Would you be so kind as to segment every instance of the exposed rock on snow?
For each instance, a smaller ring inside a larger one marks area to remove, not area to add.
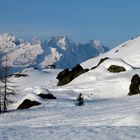
[[[101,59],[100,58],[99,64],[98,62],[97,66],[92,67],[91,70],[97,68],[100,64],[104,62],[106,60],[111,58],[106,57]]]
[[[40,97],[44,99],[56,99],[56,97],[47,89],[42,87],[36,86],[35,88],[34,86],[34,90],[33,93],[38,95]]]
[[[129,86],[129,91],[128,95],[132,96],[131,95],[139,94],[140,92],[140,88],[139,90],[140,84],[140,78],[138,74],[136,74],[132,77],[130,87]]]
[[[48,93],[50,94],[46,94],[40,93],[42,94],[38,94],[38,96],[44,99],[56,99],[56,97],[52,94]]]
[[[70,70],[68,69],[66,69],[59,73],[56,78],[59,80],[58,85],[59,86],[61,86],[67,84],[80,75],[88,71],[88,69],[83,69],[81,65],[78,64]]]
[[[124,67],[115,65],[111,65],[108,69],[108,71],[115,73],[123,72],[126,71]]]
[[[17,109],[25,109],[29,108],[33,106],[40,105],[41,104],[41,100],[40,97],[35,94],[31,93],[26,95],[19,101],[18,101],[17,105]]]
[[[29,75],[21,73],[17,73],[15,74],[11,74],[13,75],[17,78],[21,77],[25,77]]]
[[[25,99],[18,107],[17,109],[27,109],[31,107],[40,105],[42,103],[40,103],[36,101],[32,101],[28,99]]]

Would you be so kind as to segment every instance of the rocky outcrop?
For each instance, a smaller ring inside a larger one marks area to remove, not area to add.
[[[124,68],[125,67],[115,65],[111,65],[108,69],[108,71],[115,73],[123,72],[127,70]]]
[[[132,95],[139,94],[140,92],[139,88],[140,84],[140,78],[138,74],[136,74],[132,77],[131,82],[131,83],[129,87],[129,91],[128,95],[131,96]]]
[[[31,107],[40,105],[42,104],[36,101],[32,101],[28,99],[25,99],[18,107],[17,109],[27,109]]]
[[[95,66],[90,69],[92,70],[96,68],[106,60],[111,58],[106,57],[101,59],[100,59],[99,63]]]
[[[38,95],[40,97],[44,99],[56,99],[56,97],[52,94],[48,93],[50,94],[44,94],[42,93]]]
[[[61,86],[67,84],[73,80],[75,78],[84,73],[88,71],[90,69],[83,69],[81,65],[79,64],[78,64],[70,70],[68,69],[66,69],[59,73],[56,78],[59,80],[58,85],[59,86]]]

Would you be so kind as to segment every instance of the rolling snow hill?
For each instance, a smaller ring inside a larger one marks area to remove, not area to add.
[[[68,139],[73,140],[81,139],[88,140],[106,140],[104,139],[113,140],[140,140],[139,130],[140,132],[140,95],[128,96],[129,88],[132,76],[136,73],[140,75],[140,70],[139,66],[140,62],[139,55],[139,51],[140,37],[137,37],[122,44],[107,53],[99,55],[99,56],[86,61],[81,65],[85,68],[92,68],[98,64],[101,58],[109,57],[97,67],[79,76],[65,86],[56,86],[57,82],[56,76],[62,69],[51,70],[53,69],[42,69],[42,70],[30,68],[22,70],[22,73],[29,75],[26,77],[20,77],[18,78],[13,76],[11,80],[18,84],[18,95],[14,96],[13,99],[15,103],[9,106],[11,112],[0,115],[0,140],[10,139],[27,140],[25,139],[34,140],[46,140],[46,138],[52,140],[59,139],[64,140]],[[37,93],[42,93],[44,89],[49,89],[58,100],[47,100],[37,99],[41,102],[40,106],[33,107],[27,110],[15,110],[21,101],[26,98],[29,99],[36,99]],[[112,65],[122,66],[127,70],[119,73],[113,73],[107,70]],[[84,96],[85,106],[75,106],[75,100],[81,91]]]

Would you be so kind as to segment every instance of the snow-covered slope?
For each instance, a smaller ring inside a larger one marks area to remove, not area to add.
[[[4,34],[0,35],[0,54],[8,53],[8,59],[9,63],[8,64],[13,67],[23,67],[23,68],[32,66],[40,68],[47,68],[50,66],[48,65],[53,65],[55,64],[57,68],[70,68],[77,64],[82,62],[92,57],[98,56],[98,55],[107,51],[108,49],[102,45],[99,41],[91,41],[88,43],[82,45],[78,45],[70,40],[65,36],[52,37],[50,40],[46,40],[45,42],[41,42],[40,39],[34,38],[29,42],[25,42],[24,40],[18,39],[13,35],[11,34]]]
[[[105,57],[111,58],[106,60],[97,67],[98,68],[93,69],[86,73],[79,76],[66,86],[60,87],[62,90],[62,88],[67,91],[70,89],[74,89],[74,91],[80,92],[84,94],[89,97],[107,98],[118,97],[126,96],[127,95],[129,91],[129,87],[131,79],[134,74],[140,74],[140,68],[139,70],[140,64],[140,51],[139,47],[140,43],[140,37],[136,37],[136,38],[130,40],[122,44],[110,51],[99,56],[86,61],[81,65],[85,68],[91,68],[97,65],[101,59],[102,58],[107,58]],[[115,65],[122,66],[127,70],[124,72],[116,73],[112,73],[107,70],[111,65]]]
[[[81,84],[81,86],[84,86],[83,89],[85,104],[84,106],[75,106],[74,101],[79,93],[79,91],[75,91],[78,82],[72,84],[70,89],[64,87],[59,88],[55,86],[57,82],[55,78],[57,74],[60,70],[48,70],[42,71],[31,69],[27,69],[21,72],[27,75],[27,77],[13,78],[14,81],[19,84],[19,94],[15,98],[18,103],[12,104],[11,109],[15,109],[20,102],[27,98],[31,100],[36,100],[42,103],[40,104],[42,105],[31,108],[27,110],[15,110],[1,115],[0,120],[0,130],[1,140],[10,139],[27,140],[25,139],[33,140],[37,140],[39,139],[44,140],[48,139],[49,140],[53,140],[57,139],[66,140],[66,139],[75,140],[79,139],[80,140],[84,139],[90,140],[94,139],[97,140],[101,139],[117,140],[115,139],[123,140],[125,139],[130,140],[132,139],[139,140],[140,136],[139,134],[140,128],[140,108],[139,104],[140,100],[139,95],[128,97],[124,94],[120,93],[121,89],[117,87],[115,91],[112,87],[114,84],[114,82],[110,81],[108,88],[109,93],[112,90],[112,94],[121,95],[121,98],[107,98],[111,95],[103,94],[98,94],[102,96],[102,100],[96,93],[94,96],[86,96],[86,90],[88,94],[87,86],[91,88],[94,87],[95,83],[92,84],[90,77],[88,77],[89,81],[88,85]],[[133,71],[132,67],[128,65],[118,58],[117,60],[109,60],[100,66],[97,71],[99,72],[103,72],[106,74],[100,75],[100,85],[101,85],[108,81],[110,73],[107,77],[106,71],[109,63],[114,64],[122,65],[126,68],[128,73]],[[43,100],[34,93],[42,92],[42,88],[49,88],[52,93],[57,97],[57,100]],[[112,78],[119,84],[119,78],[123,78],[123,77],[116,75],[111,74]],[[106,93],[106,87],[102,86],[102,93]],[[83,80],[87,81],[85,76]],[[124,84],[123,80],[120,84]]]
[[[98,63],[101,58],[109,57],[110,58],[120,58],[126,62],[127,63],[133,66],[134,67],[140,67],[140,36],[137,37],[132,39],[131,39],[125,42],[111,50],[104,54],[101,54],[100,56],[93,59],[89,59],[89,60],[84,62],[83,64],[82,62],[82,66],[86,68],[89,67],[87,68],[91,67],[90,68],[94,66]]]
[[[26,69],[20,72],[29,76],[17,78],[15,77],[10,78],[16,83],[18,83],[19,87],[18,93],[14,98],[13,96],[14,101],[21,101],[27,97],[33,99],[37,97],[36,92],[42,92],[42,89],[49,89],[58,100],[46,100],[38,99],[42,105],[31,108],[27,110],[14,110],[8,113],[2,114],[2,117],[0,117],[0,139],[4,140],[7,139],[12,139],[25,140],[23,139],[36,140],[40,139],[42,140],[46,140],[46,138],[51,140],[60,139],[64,140],[68,139],[73,140],[81,139],[90,140],[102,140],[106,139],[111,140],[133,140],[131,139],[140,140],[140,104],[140,95],[131,96],[127,96],[132,76],[136,73],[140,75],[140,69],[139,67],[140,61],[138,53],[139,51],[140,37],[130,40],[115,48],[109,52],[96,57],[82,63],[82,66],[86,68],[91,68],[97,65],[101,58],[109,57],[111,59],[107,59],[103,62],[97,67],[81,75],[75,79],[67,85],[59,87],[55,85],[57,84],[56,75],[62,70],[48,70]],[[127,70],[119,73],[113,73],[107,70],[111,65],[115,65],[123,67]],[[81,91],[84,96],[85,106],[75,106],[75,100]],[[58,48],[62,51],[69,49],[70,48],[64,48],[64,43],[62,40],[62,49],[57,44],[56,50],[53,52],[55,53]],[[8,107],[10,109],[15,109],[17,106],[17,102]]]

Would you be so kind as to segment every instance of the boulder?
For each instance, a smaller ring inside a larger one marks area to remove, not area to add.
[[[56,97],[54,95],[50,94],[46,94],[40,93],[42,94],[38,94],[38,96],[44,99],[56,99]]]
[[[66,69],[62,71],[57,75],[56,79],[57,78],[59,80],[58,85],[59,86],[67,84],[71,81],[72,77],[71,72],[70,73],[69,69]]]
[[[70,70],[68,69],[66,69],[59,73],[56,78],[59,80],[58,84],[56,85],[60,86],[65,85],[72,81],[73,79],[82,74],[88,71],[90,69],[83,69],[81,65],[78,64]]]
[[[131,82],[131,83],[129,87],[129,91],[128,95],[131,96],[132,95],[139,94],[140,92],[139,88],[140,84],[140,78],[138,74],[136,74],[132,77]]]
[[[108,71],[115,73],[123,72],[127,70],[124,68],[125,67],[115,65],[111,65],[108,69]]]
[[[28,99],[25,99],[18,107],[17,109],[27,109],[33,106],[37,106],[41,104],[42,103],[40,103],[36,101],[32,101]]]

